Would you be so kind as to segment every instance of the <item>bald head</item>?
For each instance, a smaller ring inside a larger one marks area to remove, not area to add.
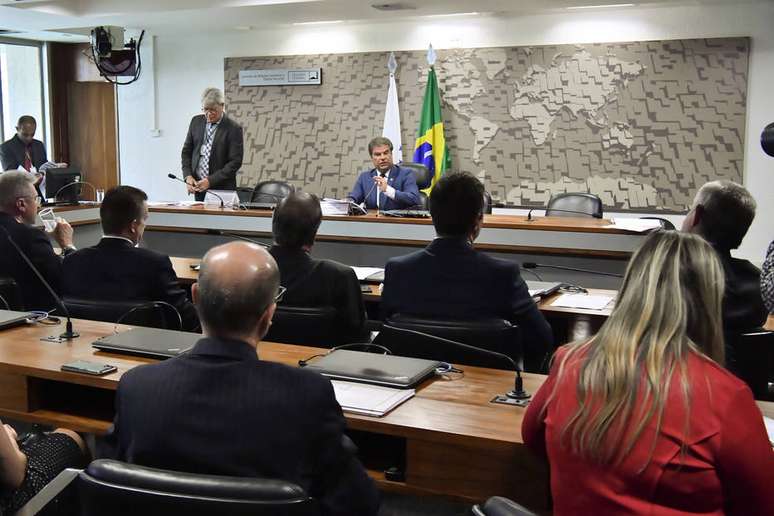
[[[205,256],[203,260],[194,298],[202,324],[207,334],[215,336],[246,336],[258,333],[258,341],[267,330],[274,307],[274,299],[279,287],[279,271],[276,263],[270,254],[262,247],[246,242],[232,242],[211,249]]]
[[[302,192],[294,192],[279,202],[273,214],[272,227],[275,242],[280,246],[297,249],[306,246],[311,247],[314,243],[317,231],[322,219],[322,214],[319,199],[313,194]]]

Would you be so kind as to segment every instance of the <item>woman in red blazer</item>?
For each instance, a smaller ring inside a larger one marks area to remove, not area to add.
[[[526,413],[521,432],[526,444],[549,458],[555,515],[632,514],[667,515],[774,514],[774,457],[760,413],[747,386],[724,369],[721,311],[724,281],[722,269],[711,247],[697,236],[675,232],[659,232],[649,236],[631,260],[614,311],[594,338],[566,345],[557,352],[548,379],[535,396]]]

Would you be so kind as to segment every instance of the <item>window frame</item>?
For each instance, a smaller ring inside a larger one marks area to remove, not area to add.
[[[47,91],[48,77],[45,55],[46,44],[42,41],[22,39],[4,36],[0,36],[0,44],[31,47],[37,48],[40,77],[40,102],[41,118],[38,122],[39,135],[43,135],[43,140],[49,153],[54,151],[50,147],[50,136],[48,120],[49,116],[49,107]],[[0,143],[9,139],[14,135],[6,135],[4,132],[4,126],[6,115],[3,110],[3,95],[2,88],[0,88]],[[2,79],[2,69],[0,69],[0,79]]]

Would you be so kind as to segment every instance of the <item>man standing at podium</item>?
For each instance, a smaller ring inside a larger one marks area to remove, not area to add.
[[[193,116],[181,154],[182,169],[189,194],[194,193],[197,201],[203,201],[207,190],[236,190],[236,174],[242,165],[243,155],[243,129],[225,114],[223,92],[216,88],[206,88],[202,95],[202,109],[205,114]]]
[[[394,144],[386,137],[376,137],[369,142],[368,148],[374,168],[360,174],[349,197],[354,202],[359,204],[364,202],[367,208],[382,210],[407,209],[420,203],[420,198],[415,176],[412,170],[393,164],[392,152]]]

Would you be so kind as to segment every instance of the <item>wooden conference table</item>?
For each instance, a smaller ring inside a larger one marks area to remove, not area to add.
[[[466,501],[479,501],[493,495],[509,496],[536,510],[547,509],[549,490],[547,468],[523,446],[520,430],[525,408],[492,404],[490,399],[513,388],[514,373],[466,366],[463,373],[428,381],[419,387],[417,395],[382,418],[345,414],[353,438],[360,448],[362,460],[381,488],[390,491],[428,495],[439,495]],[[102,434],[108,429],[114,414],[114,392],[122,374],[133,367],[154,360],[101,352],[92,348],[91,343],[97,338],[113,332],[115,324],[76,320],[74,324],[81,337],[67,343],[42,342],[41,338],[62,333],[63,326],[28,325],[0,331],[0,417],[71,428],[78,431]],[[262,342],[258,351],[260,358],[292,365],[321,351],[317,348]],[[62,364],[79,359],[112,364],[119,370],[102,378],[59,371]],[[387,481],[383,472],[389,465],[402,465],[405,481]],[[542,375],[524,374],[525,388],[533,394],[545,379]]]

